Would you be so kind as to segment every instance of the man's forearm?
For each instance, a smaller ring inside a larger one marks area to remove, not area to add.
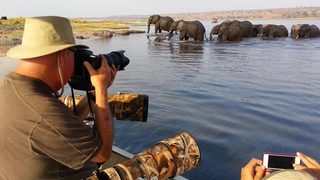
[[[96,113],[95,123],[95,127],[99,133],[101,138],[102,147],[99,153],[102,159],[106,160],[109,159],[112,150],[113,138],[113,123],[112,118],[109,107],[107,90],[103,88],[104,89],[97,89],[95,90],[96,100],[96,110],[95,115]],[[100,157],[98,161],[102,160],[100,159]]]

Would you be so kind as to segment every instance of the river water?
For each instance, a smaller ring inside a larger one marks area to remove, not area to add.
[[[256,38],[250,38],[238,43],[221,44],[213,42],[196,43],[192,42],[178,42],[176,36],[170,41],[154,41],[155,37],[146,38],[145,33],[127,36],[116,36],[107,40],[96,39],[78,41],[88,45],[97,54],[122,49],[126,50],[126,54],[131,60],[125,71],[119,72],[109,93],[125,92],[134,93],[141,93],[149,95],[149,114],[147,123],[122,121],[116,121],[115,145],[135,154],[155,145],[159,141],[175,135],[182,131],[186,131],[196,139],[200,147],[202,160],[199,167],[183,175],[187,178],[194,180],[239,179],[241,167],[253,157],[261,158],[263,152],[287,153],[304,152],[319,160],[320,136],[320,63],[320,39],[295,40],[290,38],[282,38],[275,40],[263,40]],[[2,78],[16,65],[17,61],[6,58],[0,58],[0,77]],[[320,21],[303,21],[268,20],[251,22],[265,24],[269,23],[282,24],[290,28],[292,24],[305,23],[320,25]],[[203,21],[208,34],[213,26],[209,21]],[[146,27],[132,27],[132,29],[142,29],[146,31]]]

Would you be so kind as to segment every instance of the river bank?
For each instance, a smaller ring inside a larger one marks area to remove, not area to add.
[[[119,20],[111,20],[91,21],[83,19],[70,19],[73,29],[75,38],[79,39],[102,38],[110,38],[114,36],[120,36],[133,34],[140,33],[145,33],[145,31],[129,29],[129,27],[136,26],[144,26],[147,24],[143,22],[136,23],[138,22],[123,21]],[[21,44],[22,40],[22,36],[24,27],[25,18],[8,18],[10,19],[0,21],[0,56],[5,56],[7,50],[16,45]]]

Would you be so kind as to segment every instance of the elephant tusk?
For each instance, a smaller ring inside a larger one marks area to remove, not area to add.
[[[297,35],[296,38],[297,40],[299,37],[299,35]]]

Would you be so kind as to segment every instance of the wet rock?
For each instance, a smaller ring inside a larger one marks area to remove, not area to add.
[[[114,34],[117,35],[130,35],[130,32],[126,30],[121,30],[119,31],[115,31]]]
[[[132,34],[145,33],[145,31],[137,30],[118,30],[120,31],[115,31],[114,34],[117,35],[128,35]]]
[[[83,35],[76,35],[74,36],[78,39],[87,39],[90,38]]]
[[[105,30],[103,31],[93,33],[94,36],[97,36],[103,38],[110,38],[114,35],[113,34],[111,31]]]

